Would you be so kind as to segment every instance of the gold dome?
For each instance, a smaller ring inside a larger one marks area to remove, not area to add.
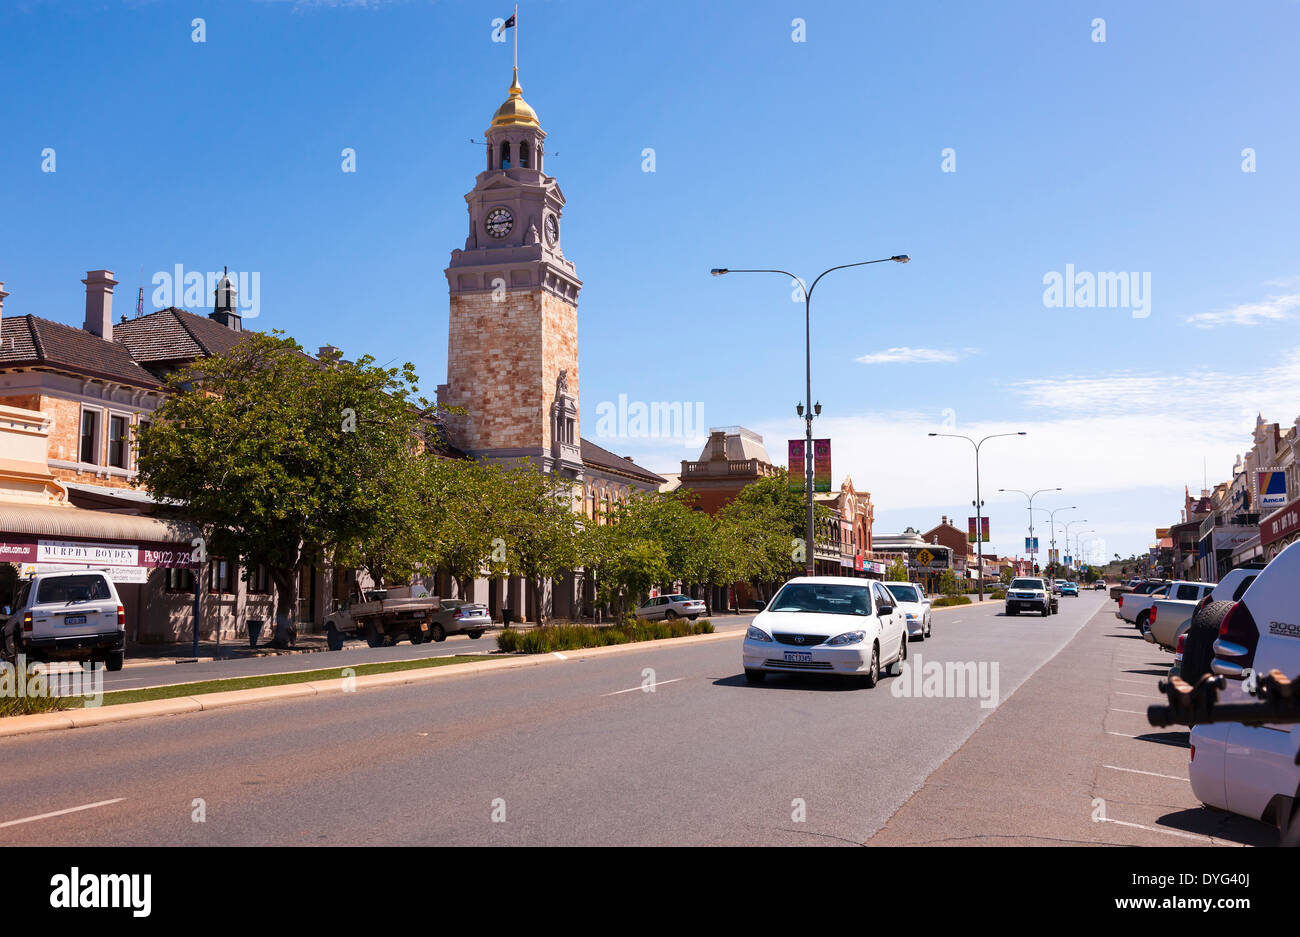
[[[517,125],[540,126],[536,113],[522,98],[518,77],[517,68],[515,68],[512,83],[509,90],[509,98],[498,109],[493,117],[491,127],[497,127]]]

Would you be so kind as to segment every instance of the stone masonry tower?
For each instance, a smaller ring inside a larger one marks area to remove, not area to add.
[[[466,198],[470,230],[463,250],[453,250],[446,273],[450,296],[448,381],[438,389],[440,403],[465,408],[467,415],[450,420],[451,442],[472,456],[504,461],[528,457],[547,471],[578,478],[583,472],[578,421],[578,363],[577,300],[582,284],[561,248],[561,217],[565,201],[555,179],[544,174],[545,136],[536,114],[523,99],[516,69],[506,102],[496,112],[486,133],[486,166]]]

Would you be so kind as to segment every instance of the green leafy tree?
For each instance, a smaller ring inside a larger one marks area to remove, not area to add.
[[[297,343],[277,333],[248,332],[229,353],[208,357],[168,378],[168,395],[140,440],[139,481],[155,498],[177,502],[182,514],[205,528],[210,553],[240,562],[248,570],[264,564],[276,588],[276,644],[292,641],[299,571],[306,562],[373,543],[395,514],[404,515],[409,492],[408,459],[423,430],[415,371],[410,364],[390,369],[375,366],[368,356],[350,364],[335,357],[321,362],[306,355]],[[410,555],[383,559],[383,576],[409,562]]]
[[[939,583],[940,592],[949,597],[955,597],[961,594],[962,590],[960,583],[952,569],[945,569],[940,576]]]
[[[554,581],[562,571],[575,568],[578,561],[578,519],[574,507],[573,482],[541,471],[526,460],[518,465],[502,473],[502,501],[498,513],[496,529],[502,530],[508,571],[524,578],[539,624],[546,624],[550,616],[545,600],[547,583]]]
[[[907,565],[901,557],[893,559],[886,573],[886,579],[890,581],[907,581],[909,578],[909,573]]]

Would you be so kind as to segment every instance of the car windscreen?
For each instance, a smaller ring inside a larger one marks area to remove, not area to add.
[[[842,584],[793,583],[786,585],[768,606],[768,610],[774,612],[811,612],[827,614],[870,615],[871,603],[868,587]]]
[[[887,588],[896,600],[900,602],[918,602],[920,599],[915,586],[907,585],[888,585]]]
[[[77,602],[110,598],[111,594],[107,582],[103,576],[98,574],[63,576],[41,580],[38,587],[36,603],[40,604]]]
[[[1040,580],[1034,579],[1015,579],[1011,584],[1010,588],[1016,589],[1041,590],[1045,587]]]

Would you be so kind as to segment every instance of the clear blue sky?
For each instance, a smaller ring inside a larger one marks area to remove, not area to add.
[[[817,433],[835,439],[835,473],[874,493],[880,530],[931,526],[942,513],[964,517],[974,490],[968,444],[925,437],[944,423],[968,434],[1027,428],[1028,438],[990,441],[981,468],[998,552],[1023,546],[1025,505],[992,489],[1066,486],[1057,504],[1076,504],[1113,553],[1145,548],[1155,526],[1176,522],[1183,486],[1224,479],[1257,411],[1287,426],[1300,414],[1300,263],[1294,214],[1300,201],[1299,55],[1300,5],[1293,2],[604,3],[524,1],[520,13],[521,85],[548,133],[548,167],[566,193],[564,249],[585,282],[580,308],[583,434],[664,472],[698,452],[698,443],[594,437],[594,405],[615,399],[702,401],[707,424],[754,426],[780,463],[803,386],[802,306],[779,277],[708,277],[710,266],[779,266],[809,276],[835,264],[907,251],[914,262],[837,272],[819,285],[814,302],[814,395],[826,408]],[[509,86],[511,44],[491,42],[491,19],[510,14],[510,3],[111,2],[6,2],[1,12],[0,277],[12,294],[4,310],[80,324],[85,270],[114,269],[120,310],[131,312],[139,279],[173,268],[259,272],[261,314],[251,327],[284,329],[310,349],[327,342],[383,362],[413,360],[429,395],[445,377],[447,254],[465,241],[464,197],[483,163],[478,139]],[[1125,309],[1045,308],[1043,276],[1066,268],[1151,273],[1151,315],[1138,319]],[[358,172],[341,172],[342,148],[355,147]],[[193,16],[206,18],[206,43],[191,42]],[[57,172],[41,172],[44,148],[55,149]],[[1241,172],[1245,147],[1256,151],[1257,172]],[[655,148],[656,172],[642,172],[643,148]],[[1105,18],[1106,42],[1092,42],[1094,17]],[[793,18],[806,21],[806,42],[792,42]],[[956,172],[941,171],[945,147],[956,150]]]

